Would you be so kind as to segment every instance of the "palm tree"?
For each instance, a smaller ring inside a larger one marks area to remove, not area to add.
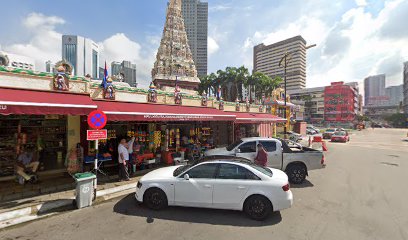
[[[248,80],[249,76],[249,70],[244,66],[242,66],[237,69],[236,70],[236,76],[234,80],[234,83],[237,90],[238,96],[241,100],[242,101],[243,101],[242,86]]]

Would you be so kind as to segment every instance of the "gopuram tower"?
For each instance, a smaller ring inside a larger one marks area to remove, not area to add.
[[[158,86],[161,90],[169,91],[173,90],[176,84],[183,90],[193,90],[197,88],[200,81],[197,75],[196,67],[193,60],[191,51],[189,46],[184,24],[181,7],[182,5],[181,0],[170,0],[167,10],[166,16],[166,20],[160,45],[152,71],[152,79],[157,87]]]

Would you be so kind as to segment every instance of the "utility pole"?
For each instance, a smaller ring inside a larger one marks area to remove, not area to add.
[[[299,49],[297,50],[285,53],[285,54],[281,59],[279,63],[279,67],[283,67],[284,69],[284,112],[284,118],[287,119],[287,76],[287,66],[289,63],[292,57],[292,53],[293,54],[301,50]],[[285,123],[284,130],[285,140],[287,137],[287,123],[286,125]],[[314,44],[305,47],[305,50],[316,46],[316,44]],[[286,120],[287,122],[289,121],[287,120]]]

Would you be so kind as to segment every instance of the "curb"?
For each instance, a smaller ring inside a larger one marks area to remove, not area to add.
[[[58,213],[46,213],[52,210],[68,206],[72,206],[72,202],[75,197],[71,197],[68,199],[64,199],[41,203],[36,205],[31,206],[15,210],[9,212],[5,212],[0,214],[0,230],[8,227],[42,218]],[[131,183],[129,184],[115,187],[108,189],[97,191],[95,203],[99,203],[118,197],[132,193],[136,187],[136,183]]]

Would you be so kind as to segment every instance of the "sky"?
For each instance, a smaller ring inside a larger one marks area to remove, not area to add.
[[[366,76],[385,73],[387,78],[387,86],[402,84],[402,74],[403,62],[408,61],[408,0],[345,0],[341,1],[311,0],[209,0],[208,54],[209,73],[230,66],[245,66],[252,70],[253,62],[253,46],[262,43],[269,44],[295,36],[300,34],[309,44],[318,44],[307,52],[307,87],[325,86],[335,81],[349,82],[354,81],[362,82]],[[164,24],[167,0],[85,0],[56,1],[44,0],[15,0],[2,2],[2,16],[3,22],[0,26],[0,50],[11,53],[28,56],[36,59],[38,70],[44,70],[44,63],[48,60],[55,62],[61,60],[61,36],[65,34],[80,35],[91,39],[100,44],[102,52],[100,58],[101,62],[129,60],[137,63],[137,79],[139,86],[147,87],[151,79],[151,71],[160,42]]]

